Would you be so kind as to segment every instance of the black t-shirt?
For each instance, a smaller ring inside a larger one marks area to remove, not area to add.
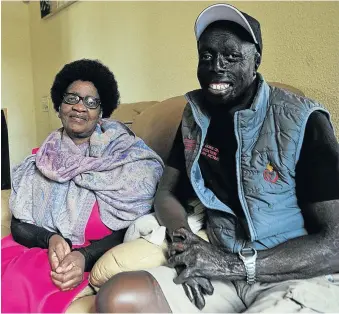
[[[296,190],[298,201],[302,203],[310,203],[336,199],[339,199],[339,148],[338,143],[328,119],[325,114],[319,111],[316,111],[311,114],[307,123],[299,160],[296,167]],[[212,190],[217,197],[224,203],[230,207],[238,215],[243,215],[238,195],[237,187],[235,154],[237,149],[237,142],[235,137],[233,117],[232,113],[224,113],[222,114],[211,114],[211,121],[199,160],[199,165],[205,182],[205,186]],[[180,191],[183,193],[183,186],[185,186],[186,196],[194,194],[186,173],[184,150],[181,128],[180,123],[167,164],[169,166],[178,169],[184,174],[182,179]]]

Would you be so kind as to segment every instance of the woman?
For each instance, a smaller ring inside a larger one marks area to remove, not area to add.
[[[119,98],[118,88],[114,76],[107,67],[97,61],[89,60],[79,60],[66,65],[57,75],[51,90],[52,101],[62,123],[63,127],[49,135],[35,155],[28,156],[22,163],[13,170],[12,193],[10,199],[10,209],[13,215],[11,230],[12,234],[2,240],[2,312],[64,312],[72,301],[88,284],[88,273],[98,258],[110,248],[122,242],[125,230],[134,220],[150,211],[157,184],[162,174],[163,164],[159,156],[120,122],[103,119],[109,117],[118,104]]]

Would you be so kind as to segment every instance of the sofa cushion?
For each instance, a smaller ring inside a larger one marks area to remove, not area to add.
[[[147,101],[143,102],[140,102],[128,104],[120,104],[117,109],[113,112],[110,118],[117,120],[124,123],[128,125],[132,124],[136,117],[148,108],[149,108],[159,102],[156,101]]]
[[[107,251],[95,264],[91,271],[89,282],[95,287],[100,287],[115,274],[126,271],[132,271],[145,269],[159,266],[164,264],[166,261],[165,253],[167,249],[167,245],[159,246],[150,243],[144,239],[140,238],[133,241],[121,244]]]
[[[118,273],[126,271],[134,271],[147,269],[157,267],[165,264],[167,260],[167,241],[164,241],[161,246],[156,245],[147,241],[143,237],[135,240],[121,244],[107,251],[96,263],[92,269],[89,281],[96,289],[100,288],[103,284],[113,276]],[[208,242],[208,238],[205,230],[201,230],[196,234]]]
[[[305,95],[302,91],[290,85],[277,82],[268,82],[268,84],[279,88],[287,90],[293,93],[304,97]]]
[[[2,190],[1,193],[1,238],[2,238],[10,234],[11,214],[9,210],[9,199],[11,191],[12,190]]]
[[[132,131],[136,133],[136,135],[142,138],[152,149],[156,151],[166,164],[167,158],[172,146],[174,138],[182,117],[183,110],[187,102],[183,96],[178,96],[158,103],[142,112],[140,115],[136,117],[131,127]]]

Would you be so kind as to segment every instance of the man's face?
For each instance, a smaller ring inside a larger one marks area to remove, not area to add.
[[[254,44],[241,39],[238,35],[224,27],[220,26],[207,28],[199,39],[198,46],[199,60],[197,76],[207,101],[212,104],[219,105],[232,105],[243,97],[254,79],[258,64],[258,58]]]

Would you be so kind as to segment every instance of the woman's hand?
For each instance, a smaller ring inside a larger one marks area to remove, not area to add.
[[[56,270],[51,272],[51,276],[53,283],[63,291],[72,289],[80,284],[83,280],[84,271],[85,267],[85,257],[81,252],[77,251],[73,251],[66,256],[59,265]]]
[[[71,252],[69,245],[63,237],[57,234],[56,234],[52,236],[51,236],[49,240],[48,255],[51,268],[54,272],[61,262],[65,257],[67,255]]]

